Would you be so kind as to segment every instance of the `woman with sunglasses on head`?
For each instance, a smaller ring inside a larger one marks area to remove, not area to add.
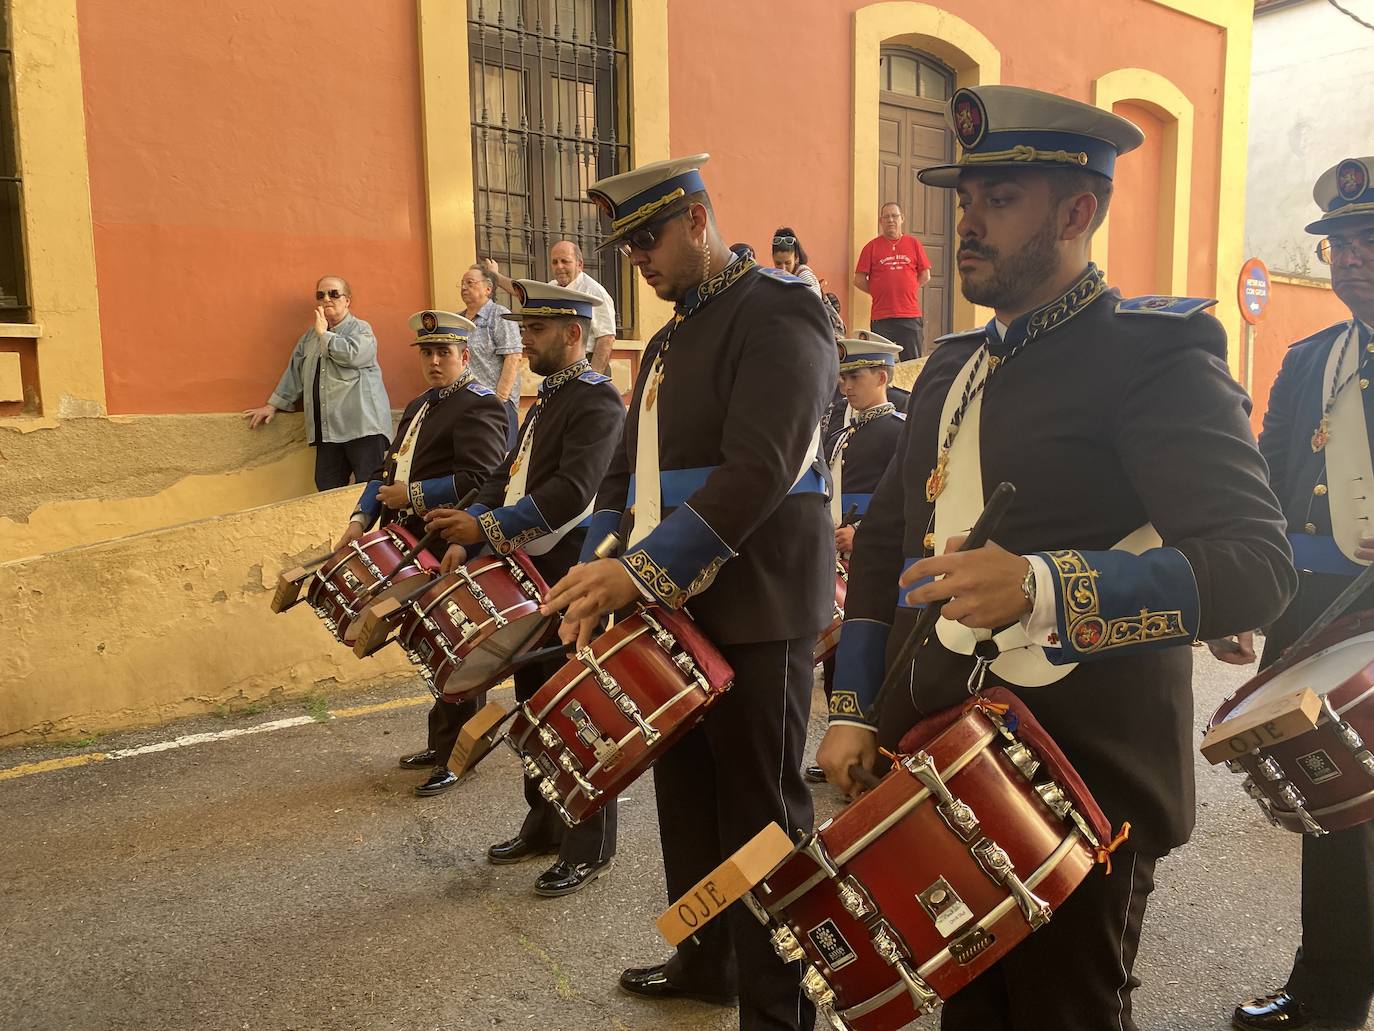
[[[278,411],[288,411],[303,399],[307,442],[316,449],[315,483],[320,492],[349,484],[350,479],[363,484],[383,462],[391,432],[391,411],[377,357],[377,342],[371,326],[351,313],[351,287],[341,276],[325,276],[316,283],[313,323],[296,343],[284,373],[265,406],[242,412],[252,428],[269,423]]]
[[[806,253],[799,241],[794,230],[789,227],[780,227],[775,232],[772,243],[773,266],[800,278],[819,296],[823,296],[819,279],[808,266]]]

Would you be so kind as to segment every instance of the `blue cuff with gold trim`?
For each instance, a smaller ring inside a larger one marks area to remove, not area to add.
[[[430,509],[441,507],[452,507],[458,500],[454,479],[451,475],[409,483],[409,492],[412,508],[417,515],[423,515]]]
[[[379,480],[371,480],[367,484],[349,521],[358,521],[362,523],[365,530],[370,528],[380,515],[383,506],[378,497],[382,484]]]
[[[621,524],[623,513],[615,510],[598,510],[592,514],[579,558],[579,562],[586,563],[596,559],[595,550],[607,535],[618,532]]]
[[[866,716],[882,684],[886,651],[891,625],[873,620],[855,618],[843,622],[835,663],[835,673],[829,708],[829,720],[860,725],[876,729]]]
[[[501,555],[507,555],[552,531],[532,498],[528,494],[518,500],[515,505],[484,512],[477,516],[479,525],[494,550]]]
[[[678,507],[647,536],[620,559],[639,583],[661,602],[673,609],[680,608],[688,599],[709,587],[723,564],[735,554],[689,504]]]
[[[1049,565],[1054,586],[1058,626],[1058,647],[1045,649],[1046,657],[1052,663],[1063,664],[1188,643],[1195,638],[1199,625],[1200,605],[1195,578],[1187,558],[1176,548],[1159,547],[1137,555],[1122,551],[1086,551],[1068,550],[1037,553]]]

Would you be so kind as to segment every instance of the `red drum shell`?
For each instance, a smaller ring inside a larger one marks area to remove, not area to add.
[[[1283,784],[1292,784],[1304,799],[1307,812],[1325,831],[1334,832],[1374,820],[1374,771],[1358,757],[1374,747],[1374,609],[1340,619],[1315,639],[1282,670],[1268,669],[1248,681],[1221,703],[1208,722],[1209,730],[1242,712],[1246,707],[1306,686],[1321,694],[1361,741],[1354,749],[1338,733],[1337,725],[1324,720],[1312,731],[1242,754],[1235,760],[1267,801],[1266,811],[1284,828],[1301,833],[1305,828],[1300,816],[1280,794]],[[1266,759],[1278,764],[1284,775],[1279,781],[1265,773]]]
[[[438,572],[440,562],[426,550],[419,552],[411,562],[402,566],[402,557],[417,544],[416,538],[400,524],[393,523],[364,534],[358,540],[338,549],[319,568],[309,582],[306,599],[337,640],[351,646],[357,640],[357,620],[365,606],[404,592],[417,576],[431,577]],[[372,594],[366,592],[386,577],[390,581],[385,588]]]
[[[508,556],[486,554],[443,576],[411,603],[397,631],[397,640],[424,675],[433,693],[447,702],[459,702],[479,694],[504,680],[517,658],[547,642],[556,629],[556,617],[539,615],[539,606],[549,587],[524,551],[516,551]],[[483,599],[507,622],[499,626]],[[471,589],[474,582],[482,597]]]
[[[806,954],[806,958],[836,993],[833,1007],[852,1031],[892,1031],[916,1019],[920,1012],[897,972],[874,948],[872,937],[879,917],[898,935],[910,956],[910,962],[940,999],[948,999],[1033,932],[1007,890],[987,875],[969,850],[971,846],[948,827],[919,781],[899,762],[878,784],[816,833],[841,880],[829,877],[806,850],[795,854],[774,871],[754,893],[776,921],[786,924]],[[1096,862],[1094,845],[1073,824],[1053,814],[1003,750],[1007,742],[982,711],[969,708],[924,746],[954,796],[972,808],[980,823],[972,842],[986,834],[1005,850],[1017,874],[1037,896],[1056,910],[1088,875]],[[943,934],[920,901],[922,894],[939,892],[941,878],[968,912],[952,908]],[[839,888],[846,878],[855,878],[876,911],[858,919],[843,905]],[[952,943],[975,943],[960,961],[948,951]],[[1043,769],[1063,785],[1053,762],[1045,761]],[[979,927],[991,937],[986,941],[972,929]],[[1085,812],[1088,826],[1098,823]]]
[[[513,718],[507,742],[524,757],[527,776],[539,775],[541,793],[558,807],[567,823],[575,824],[600,810],[652,765],[678,738],[702,719],[711,705],[733,683],[734,671],[685,614],[654,606],[642,606],[591,642],[587,650],[658,736],[650,745],[636,721],[619,706],[581,656],[570,661],[518,710]],[[592,791],[580,786],[568,766],[573,766]],[[696,675],[683,670],[689,658]]]
[[[846,601],[849,563],[847,559],[836,559],[836,585],[834,609],[832,621],[819,637],[814,652],[814,663],[820,664],[834,657],[838,648]]]

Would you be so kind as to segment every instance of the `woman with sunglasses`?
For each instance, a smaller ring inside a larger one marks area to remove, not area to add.
[[[773,266],[800,278],[819,296],[823,296],[819,279],[808,266],[806,253],[799,241],[794,230],[789,227],[780,227],[775,232],[772,243]]]
[[[371,326],[351,313],[351,287],[342,277],[326,276],[317,281],[312,324],[296,343],[284,373],[266,405],[242,413],[252,428],[269,423],[278,411],[289,411],[303,399],[307,441],[316,450],[315,481],[319,491],[347,485],[351,479],[364,484],[383,461],[392,431],[390,406],[377,357],[377,342]]]

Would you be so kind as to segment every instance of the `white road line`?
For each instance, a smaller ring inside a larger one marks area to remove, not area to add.
[[[301,716],[292,718],[274,721],[242,728],[233,728],[217,732],[186,735],[170,740],[128,749],[111,750],[105,753],[108,759],[121,759],[238,737],[309,724],[317,721],[311,716]]]

